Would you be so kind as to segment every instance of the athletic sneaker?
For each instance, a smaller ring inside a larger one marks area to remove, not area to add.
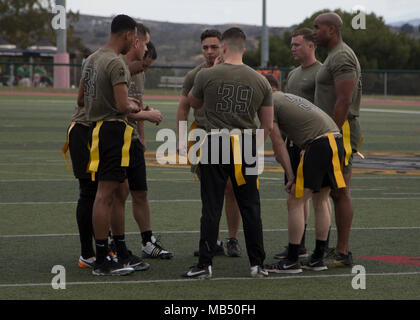
[[[149,269],[150,268],[150,264],[143,262],[138,256],[131,254],[133,253],[129,250],[128,249],[129,256],[123,259],[118,257],[117,258],[118,261],[126,267],[130,267],[134,269],[136,271],[145,271]]]
[[[84,269],[91,268],[93,267],[96,260],[96,258],[95,257],[91,257],[86,259],[84,259],[81,255],[78,262],[78,267]]]
[[[268,277],[269,274],[268,273],[263,267],[259,266],[252,266],[251,269],[251,277],[255,278],[259,278]]]
[[[102,264],[99,265],[95,262],[92,273],[93,275],[104,276],[116,275],[120,276],[127,275],[135,271],[132,267],[127,267],[117,261],[109,256],[107,256],[105,260]]]
[[[335,248],[325,248],[324,253],[324,258],[330,258],[335,252]]]
[[[183,273],[182,276],[187,278],[196,279],[210,279],[212,276],[212,269],[211,265],[207,266],[203,266],[195,265],[197,266],[192,266],[188,271]]]
[[[281,259],[286,259],[288,255],[288,246],[285,246],[285,250],[279,253],[274,256],[274,259],[283,260]],[[305,247],[299,247],[298,253],[298,257],[301,258],[308,257],[307,251]]]
[[[327,267],[330,268],[350,267],[354,266],[353,265],[352,253],[350,252],[349,251],[347,255],[334,251],[330,256],[325,259]]]
[[[300,273],[302,272],[301,265],[299,261],[295,261],[295,262],[285,259],[284,259],[272,264],[265,265],[264,268],[267,272],[278,273]]]
[[[224,247],[223,246],[223,242],[221,242],[220,245],[216,244],[215,256],[225,255]],[[199,255],[199,250],[195,250],[197,251],[194,251],[194,256],[198,257]]]
[[[322,258],[314,258],[313,254],[302,264],[302,268],[309,270],[316,271],[320,271],[327,270],[328,268],[324,263]]]
[[[240,257],[241,255],[241,249],[238,240],[235,238],[229,238],[226,244],[227,252],[227,256],[232,257]]]
[[[153,236],[151,238],[151,242],[147,242],[146,245],[142,245],[142,257],[145,258],[155,258],[166,259],[170,259],[173,257],[173,253],[170,252],[165,249],[160,245],[160,241]]]

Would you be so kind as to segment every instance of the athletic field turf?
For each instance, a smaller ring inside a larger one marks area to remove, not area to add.
[[[175,128],[176,100],[149,100],[151,106],[161,110],[165,118],[160,126],[146,125],[149,197],[151,203],[153,232],[160,235],[164,246],[173,251],[175,256],[171,261],[149,260],[151,270],[124,277],[93,277],[90,270],[80,269],[76,265],[80,253],[75,214],[79,185],[68,170],[60,150],[65,141],[67,127],[75,105],[75,98],[0,95],[0,144],[0,299],[277,299],[420,299],[420,176],[418,170],[395,175],[385,171],[355,173],[352,182],[352,192],[355,210],[351,243],[355,264],[363,266],[366,272],[366,289],[355,290],[352,286],[352,269],[335,269],[317,273],[308,271],[294,276],[275,275],[259,280],[250,278],[243,233],[239,233],[243,254],[241,258],[215,257],[213,268],[213,281],[184,280],[179,275],[197,261],[191,253],[198,247],[200,210],[199,184],[194,181],[188,166],[157,166],[153,152],[162,142],[155,142],[156,130],[163,128]],[[420,151],[420,106],[364,105],[360,120],[365,137],[362,150],[367,157],[374,152],[399,153],[418,156]],[[286,194],[283,189],[283,175],[278,165],[270,163],[260,178],[260,191],[267,262],[273,262],[272,256],[287,244],[287,227]],[[136,254],[140,254],[140,236],[131,214],[131,202],[127,202],[126,224],[128,247]],[[54,276],[51,269],[56,265],[65,266],[66,290],[54,290],[50,284]],[[309,224],[306,243],[309,250],[314,248],[313,214]],[[221,222],[222,238],[227,238],[225,217],[223,213]],[[336,234],[334,220],[330,244],[335,245]],[[271,149],[271,142],[267,142],[267,149]]]

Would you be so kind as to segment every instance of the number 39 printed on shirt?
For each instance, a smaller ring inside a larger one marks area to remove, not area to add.
[[[247,114],[252,100],[253,93],[253,89],[247,86],[233,84],[223,83],[218,89],[218,101],[216,105],[216,112],[236,113],[240,113]]]
[[[97,93],[96,87],[97,79],[97,70],[93,68],[89,67],[86,67],[84,71],[83,79],[84,87],[84,95],[89,98],[96,99]]]

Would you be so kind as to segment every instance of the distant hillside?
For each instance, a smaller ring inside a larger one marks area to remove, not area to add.
[[[200,35],[205,29],[214,28],[223,31],[234,25],[217,25],[193,24],[186,24],[143,20],[142,22],[150,28],[152,36],[152,42],[156,45],[158,52],[157,64],[193,66],[202,60],[200,45]],[[94,50],[104,45],[108,39],[108,35],[112,18],[86,15],[80,14],[80,19],[75,25],[75,36],[80,37],[85,45],[92,50]],[[261,26],[245,25],[235,25],[241,27],[247,35],[248,40],[247,45],[248,49],[252,50],[257,47],[261,33]],[[277,28],[270,28],[270,34],[275,34],[281,36],[287,28]]]
[[[403,26],[405,24],[409,24],[415,27],[418,27],[420,24],[420,19],[411,19],[413,20],[401,21],[390,23],[389,24],[390,26],[399,27]]]
[[[215,28],[223,31],[233,26],[239,26],[244,30],[248,37],[247,46],[248,50],[254,50],[258,45],[259,40],[261,36],[261,26],[251,25],[232,25],[228,24],[220,25],[188,24],[143,20],[142,22],[150,28],[153,42],[156,46],[158,51],[158,58],[156,64],[165,65],[171,65],[194,66],[202,60],[200,45],[199,41],[201,32],[209,28]],[[85,45],[93,51],[105,44],[108,38],[112,17],[93,16],[80,14],[80,19],[75,25],[75,36],[80,37]],[[413,19],[413,20],[397,22],[388,24],[392,32],[401,32],[401,26],[407,23],[412,25],[415,29],[408,33],[413,37],[420,37],[420,33],[417,26],[420,25],[420,19]],[[270,27],[270,35],[277,35],[282,36],[285,31],[292,30],[294,26],[289,27]]]

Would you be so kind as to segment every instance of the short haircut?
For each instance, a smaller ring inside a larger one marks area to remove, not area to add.
[[[295,30],[292,35],[292,37],[301,36],[299,35],[303,36],[303,39],[307,41],[312,42],[314,43],[314,39],[312,31],[310,28],[303,28],[301,29]]]
[[[157,58],[157,53],[156,49],[154,45],[150,40],[147,44],[147,50],[144,56],[144,58],[150,57],[152,60],[156,60]]]
[[[130,17],[126,15],[116,15],[112,21],[111,26],[111,34],[115,34],[128,31],[134,31],[136,28],[136,21]]]
[[[279,83],[278,79],[271,74],[264,74],[265,78],[267,79],[271,86],[277,88],[279,87]]]
[[[207,38],[214,37],[220,40],[218,41],[221,41],[222,37],[221,32],[215,29],[206,29],[206,30],[202,32],[201,37],[200,35],[201,42]]]
[[[222,35],[222,41],[225,42],[228,47],[236,51],[239,51],[245,49],[246,45],[246,36],[243,30],[239,28],[235,27],[234,27],[225,31]]]
[[[150,36],[150,31],[148,27],[141,23],[137,23],[136,25],[137,29],[137,35],[143,38],[146,38],[146,34],[149,34]]]

